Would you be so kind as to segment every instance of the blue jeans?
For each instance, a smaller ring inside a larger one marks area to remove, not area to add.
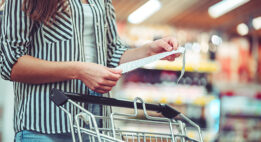
[[[19,132],[15,135],[15,142],[72,142],[72,137],[71,133],[63,134],[44,134],[32,131],[24,130]],[[88,104],[88,111],[95,115],[102,115],[102,113],[101,106],[96,104]],[[85,142],[89,142],[89,136],[87,135],[83,135],[83,141]],[[91,90],[90,91],[90,95],[99,96],[101,96],[102,95]],[[98,126],[101,126],[102,121],[97,120]],[[76,141],[78,141],[78,137],[76,134]]]
[[[71,133],[61,134],[44,134],[32,131],[23,130],[23,131],[18,132],[15,137],[15,142],[73,142]],[[89,135],[85,134],[82,134],[82,138],[83,142],[89,142]],[[79,140],[77,135],[75,135],[76,142],[80,141]],[[94,141],[98,140],[95,137]]]
[[[31,131],[24,130],[19,132],[18,132],[15,137],[15,142],[72,142],[72,137],[70,133],[66,134],[43,134]]]
[[[93,104],[88,104],[88,111],[95,115],[102,115],[101,107],[103,107],[101,105]],[[102,94],[95,92],[91,90],[89,90],[90,94],[90,95],[95,96],[102,96]]]

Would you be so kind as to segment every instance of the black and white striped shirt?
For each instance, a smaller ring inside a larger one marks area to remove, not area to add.
[[[95,28],[96,44],[98,56],[98,63],[106,66],[115,67],[118,65],[121,56],[127,48],[119,39],[116,30],[115,15],[111,0],[89,0],[89,3],[94,14],[94,19],[84,19],[83,10],[81,0],[68,0],[71,15],[64,12],[55,16],[55,23],[49,25],[42,23],[38,23],[29,18],[21,9],[23,0],[6,0],[4,12],[2,20],[1,34],[0,67],[1,75],[5,80],[10,80],[10,76],[13,65],[17,62],[18,58],[24,55],[29,55],[41,59],[51,61],[84,61],[84,51],[82,46],[83,40],[83,26],[85,20],[94,20]],[[15,107],[14,120],[15,132],[18,132],[22,130],[30,130],[45,133],[66,133],[70,132],[69,121],[64,113],[49,100],[49,93],[53,87],[64,91],[85,94],[89,95],[88,88],[79,80],[71,80],[68,81],[44,84],[28,84],[14,81]],[[70,110],[76,109],[68,104],[65,107]]]

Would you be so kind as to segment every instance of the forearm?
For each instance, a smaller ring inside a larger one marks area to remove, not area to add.
[[[127,50],[122,56],[120,62],[120,64],[135,60],[140,59],[146,57],[164,52],[175,50],[179,49],[178,48],[178,43],[175,38],[171,37],[167,37],[160,39],[144,45],[143,47]],[[178,54],[174,54],[163,58],[165,60],[172,61],[176,60],[174,59],[180,55]]]
[[[150,56],[149,47],[149,45],[147,44],[141,47],[127,50],[122,56],[120,61],[120,65],[121,64],[132,61],[143,58],[149,56]]]
[[[55,62],[47,61],[35,58],[31,56],[26,55],[21,57],[20,57],[15,65],[13,66],[11,76],[11,80],[21,82],[34,84],[38,84],[56,82],[74,79],[77,79],[77,75],[79,67],[77,62]]]

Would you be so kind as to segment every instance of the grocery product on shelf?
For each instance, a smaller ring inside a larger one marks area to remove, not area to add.
[[[205,135],[205,140],[210,141],[217,139],[221,141],[258,141],[261,139],[255,131],[260,131],[260,97],[261,92],[260,85],[255,81],[260,79],[260,63],[261,55],[256,62],[252,54],[252,41],[247,37],[231,37],[219,32],[211,31],[207,32],[198,30],[184,29],[180,29],[165,25],[132,25],[124,24],[124,28],[121,28],[120,33],[125,41],[133,47],[138,47],[143,44],[167,35],[175,35],[182,46],[186,47],[186,61],[185,74],[178,85],[176,82],[182,68],[182,59],[178,58],[173,62],[160,60],[144,66],[143,68],[130,72],[123,77],[120,90],[116,96],[131,99],[135,96],[139,96],[149,102],[166,103],[173,105],[182,112],[187,114],[204,129]],[[246,103],[236,97],[243,95]],[[230,97],[229,101],[225,100],[228,94]],[[246,124],[245,126],[240,124]],[[231,106],[233,103],[234,107]]]
[[[256,99],[257,98],[247,96],[231,95],[231,93],[228,97],[224,95],[221,99],[221,104],[223,104],[221,108],[221,119],[222,117],[220,124],[220,140],[225,141],[229,140],[232,135],[234,139],[236,139],[244,141],[259,141],[261,138],[260,133],[261,129],[261,125],[260,121],[261,117],[261,101]]]

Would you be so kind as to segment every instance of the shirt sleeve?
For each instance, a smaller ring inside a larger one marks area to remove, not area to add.
[[[108,48],[108,66],[111,67],[116,67],[119,65],[120,59],[122,55],[129,47],[125,44],[123,43],[119,37],[117,30],[116,22],[116,18],[114,8],[112,4],[111,0],[108,0],[107,3],[106,12],[107,10],[107,25],[105,26],[108,26],[107,34]]]
[[[0,72],[3,79],[7,80],[11,80],[11,72],[12,68],[19,58],[24,55],[27,54],[27,50],[31,45],[31,33],[33,25],[33,21],[29,18],[22,9],[23,1],[24,0],[6,0],[2,18],[1,21],[1,33],[0,46],[1,44],[0,51]]]

